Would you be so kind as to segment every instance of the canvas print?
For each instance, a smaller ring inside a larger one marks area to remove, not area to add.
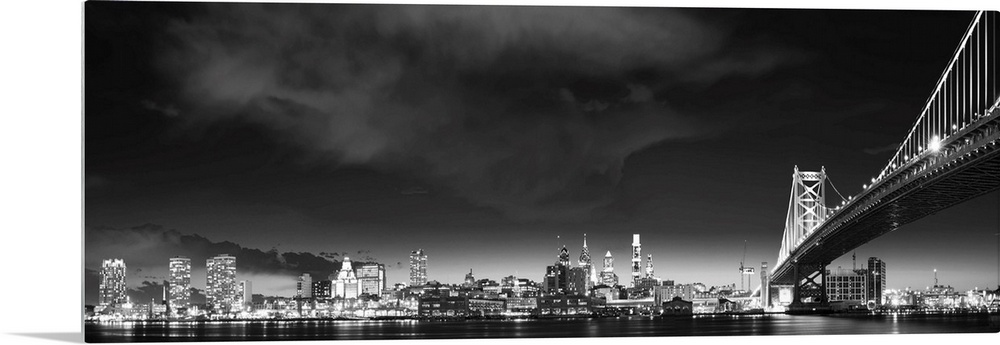
[[[997,11],[859,10],[421,5],[119,2],[91,1],[84,4],[84,329],[87,342],[629,337],[946,333],[1000,333],[1000,87]]]

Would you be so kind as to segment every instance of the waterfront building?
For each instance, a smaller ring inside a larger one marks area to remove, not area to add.
[[[360,283],[360,293],[375,296],[379,295],[380,292],[385,289],[385,265],[374,263],[370,263],[361,266],[356,272],[356,275]]]
[[[312,293],[313,289],[312,278],[310,273],[304,273],[298,277],[296,288],[296,297],[302,299],[308,299],[313,297]]]
[[[466,317],[469,313],[469,302],[468,298],[462,297],[454,297],[443,295],[437,295],[433,296],[422,296],[419,301],[418,315],[422,317]]]
[[[312,287],[312,292],[313,298],[320,299],[328,299],[333,297],[333,282],[327,279],[313,282]]]
[[[359,281],[354,271],[349,257],[345,257],[341,269],[338,273],[334,283],[335,289],[334,296],[347,299],[359,297],[360,292],[360,286]]]
[[[658,286],[653,289],[654,301],[656,305],[660,305],[671,300],[676,297],[678,297],[686,301],[692,301],[695,297],[695,292],[692,284],[681,284],[679,285],[664,285]]]
[[[253,301],[253,296],[252,281],[248,280],[243,280],[239,282],[238,293],[240,297],[237,304],[241,308],[245,310],[249,307],[252,311]]]
[[[488,298],[469,298],[468,301],[469,315],[473,316],[488,317],[502,315],[506,310],[506,300],[502,299]]]
[[[632,266],[631,274],[632,278],[632,286],[638,285],[638,281],[641,275],[640,271],[641,267],[641,251],[640,234],[633,234],[632,251],[632,258],[631,262]]]
[[[236,303],[237,295],[236,268],[236,257],[225,254],[220,255],[206,260],[207,275],[206,294],[206,301],[210,309],[216,313],[228,313]]]
[[[540,316],[545,317],[589,316],[591,315],[590,298],[585,296],[559,294],[554,295],[539,297],[537,301]]]
[[[826,284],[827,296],[829,301],[844,301],[854,305],[865,304],[867,300],[866,279],[868,275],[866,270],[849,270],[838,268],[836,271],[826,270]]]
[[[886,288],[886,263],[876,257],[869,257],[867,264],[867,284],[866,288],[869,301],[873,301],[875,305],[881,305],[885,303],[883,293]]]
[[[102,263],[99,273],[100,278],[99,289],[99,305],[105,307],[114,307],[119,306],[128,302],[126,291],[126,265],[123,259],[105,259]]]
[[[168,267],[169,273],[169,281],[168,306],[175,314],[185,310],[190,307],[191,302],[190,298],[191,278],[191,262],[189,258],[181,256],[177,256],[169,259]]]
[[[687,301],[683,300],[680,296],[674,296],[671,300],[666,302],[658,303],[662,305],[663,311],[661,315],[668,316],[681,316],[692,315],[693,311],[693,302],[689,300]]]
[[[426,269],[427,265],[427,254],[421,249],[419,249],[410,253],[410,286],[419,286],[424,285],[428,282]]]
[[[601,284],[609,286],[614,286],[618,284],[618,276],[614,273],[613,262],[614,260],[610,251],[607,251],[606,255],[603,261],[603,268],[600,276]]]
[[[518,278],[512,275],[504,278],[502,278],[500,286],[501,290],[501,293],[505,294],[509,297],[518,297],[522,298],[537,297],[541,289],[537,284],[537,283],[526,278]]]

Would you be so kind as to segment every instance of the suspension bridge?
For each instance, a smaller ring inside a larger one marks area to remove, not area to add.
[[[789,311],[817,310],[829,305],[826,287],[826,266],[839,257],[874,239],[919,219],[1000,188],[1000,118],[997,64],[997,11],[981,11],[976,14],[914,123],[889,161],[864,184],[860,193],[849,197],[838,204],[828,205],[825,199],[827,176],[824,167],[817,171],[804,171],[794,168],[784,233],[777,261],[764,286],[778,285],[791,286],[792,300]],[[773,295],[768,287],[762,295],[767,307]]]

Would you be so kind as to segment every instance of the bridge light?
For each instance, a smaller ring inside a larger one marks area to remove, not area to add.
[[[931,140],[929,144],[929,149],[934,152],[938,152],[940,149],[941,145],[941,141],[938,136],[935,135]]]

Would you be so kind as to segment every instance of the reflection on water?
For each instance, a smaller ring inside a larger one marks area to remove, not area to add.
[[[299,321],[226,321],[204,322],[131,322],[100,324],[88,323],[85,328],[87,342],[259,340],[382,339],[466,338],[517,337],[610,337],[633,336],[666,336],[785,335],[868,334],[935,333],[962,333],[1000,332],[1000,315],[934,316],[813,316],[776,314],[763,316],[707,316],[676,318],[652,318],[644,317],[565,320],[471,321],[420,321],[406,320],[384,321],[321,320]]]

